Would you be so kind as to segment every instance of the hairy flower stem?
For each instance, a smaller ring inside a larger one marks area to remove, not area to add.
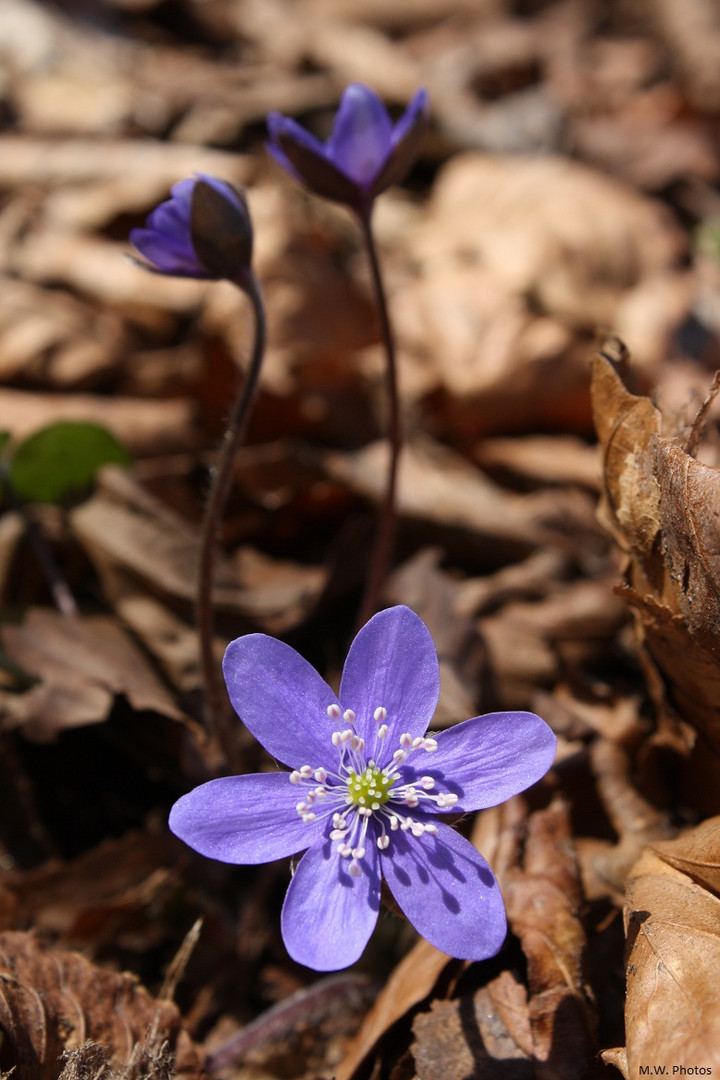
[[[196,623],[199,637],[201,670],[204,693],[204,717],[209,734],[217,738],[230,761],[235,757],[232,739],[225,722],[225,707],[226,697],[214,651],[214,626],[212,596],[216,555],[223,513],[231,485],[234,457],[244,434],[257,387],[265,347],[266,325],[262,298],[255,276],[250,273],[242,286],[251,303],[255,325],[254,342],[250,365],[233,407],[219,450],[204,515],[202,526],[196,606]]]
[[[392,553],[396,522],[395,501],[397,473],[402,440],[400,425],[400,408],[394,338],[391,327],[386,295],[371,223],[371,206],[358,215],[369,260],[382,338],[386,355],[386,381],[388,405],[388,435],[390,458],[385,492],[380,508],[376,535],[358,619],[358,626],[364,625],[377,610],[380,593],[386,577]]]

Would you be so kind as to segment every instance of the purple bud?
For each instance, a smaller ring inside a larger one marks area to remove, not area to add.
[[[293,120],[276,113],[269,114],[267,122],[270,138],[268,149],[283,168],[317,195],[345,204],[360,213],[366,213],[377,195],[403,178],[417,155],[427,123],[428,111],[426,90],[418,90],[398,123],[394,126],[382,101],[371,89],[356,82],[344,91],[330,138],[323,144]]]
[[[142,265],[154,272],[175,276],[212,280],[227,278],[242,287],[250,272],[253,238],[252,226],[244,193],[230,183],[205,174],[198,174],[197,178],[183,180],[172,186],[170,199],[160,204],[148,217],[145,228],[131,230],[130,240],[146,260]]]

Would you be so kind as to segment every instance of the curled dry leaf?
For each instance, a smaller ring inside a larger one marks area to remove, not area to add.
[[[78,954],[43,946],[31,933],[5,932],[0,935],[0,1025],[5,1036],[0,1050],[0,1069],[16,1069],[21,1080],[58,1080],[62,1067],[59,1059],[63,1051],[77,1052],[88,1042],[101,1045],[107,1052],[106,1058],[119,1065],[156,1056],[164,1043],[174,1057],[176,1080],[197,1080],[201,1074],[201,1057],[182,1028],[179,1013],[173,1004],[154,1000],[133,976],[109,971],[91,963]]]
[[[720,965],[720,818],[716,817],[678,839],[654,844],[646,850],[632,870],[627,889],[625,917],[628,952],[627,967],[626,1028],[628,1076],[638,1077],[640,1065],[666,1066],[668,1074],[675,1068],[717,1070],[720,1065],[720,1006],[717,993],[717,972]]]
[[[577,859],[572,839],[568,807],[557,799],[548,809],[534,813],[528,820],[525,847],[524,868],[510,871],[506,881],[501,877],[511,929],[520,939],[528,965],[529,1012],[533,1055],[536,1061],[535,1075],[540,1080],[581,1078],[594,1054],[594,1014],[585,992],[584,961],[586,941],[579,913],[583,900]]]
[[[662,416],[648,397],[635,395],[626,386],[627,373],[622,346],[612,340],[594,357],[592,390],[595,421],[603,454],[605,495],[603,515],[619,544],[629,555],[627,583],[622,592],[633,610],[646,650],[665,678],[670,702],[688,724],[696,729],[716,753],[720,753],[720,550],[717,523],[720,512],[720,470],[699,462],[662,431]]]

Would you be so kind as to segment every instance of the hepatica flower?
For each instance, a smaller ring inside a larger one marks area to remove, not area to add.
[[[228,182],[206,174],[199,174],[194,178],[182,180],[172,187],[170,199],[160,204],[148,217],[145,228],[133,229],[130,234],[131,241],[146,260],[145,268],[167,275],[212,280],[226,278],[243,288],[250,272],[253,238],[253,233],[247,205],[243,192]]]
[[[270,137],[269,150],[282,167],[316,194],[345,204],[365,214],[375,198],[390,185],[402,180],[417,154],[427,123],[427,92],[423,89],[418,90],[398,123],[394,125],[381,99],[367,86],[356,82],[347,87],[343,94],[330,137],[324,144],[293,120],[278,113],[270,113],[267,122]]]
[[[199,853],[228,863],[257,864],[306,851],[293,875],[282,911],[282,933],[290,955],[303,965],[326,972],[352,964],[361,955],[378,918],[382,876],[408,920],[438,949],[461,959],[484,959],[497,953],[506,936],[506,919],[500,889],[486,861],[469,842],[442,820],[445,815],[493,806],[530,786],[547,772],[555,754],[555,737],[546,723],[530,712],[497,713],[475,718],[431,736],[426,733],[439,696],[439,667],[433,641],[423,622],[407,607],[399,606],[377,613],[361,630],[350,647],[337,696],[306,660],[284,643],[260,633],[233,640],[225,654],[224,673],[232,704],[251,732],[288,771],[226,777],[207,782],[179,799],[170,813],[170,829]]]

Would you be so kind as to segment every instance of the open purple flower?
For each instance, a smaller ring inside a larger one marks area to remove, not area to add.
[[[171,810],[170,828],[199,853],[228,863],[257,864],[307,850],[290,883],[282,914],[282,933],[290,955],[303,965],[326,972],[352,964],[361,955],[378,918],[382,876],[409,921],[438,949],[461,959],[484,959],[498,952],[506,936],[506,917],[499,887],[487,863],[470,843],[442,821],[442,815],[494,806],[531,785],[546,773],[553,760],[556,740],[548,725],[533,713],[498,713],[474,718],[431,737],[425,734],[439,696],[439,666],[432,638],[424,623],[407,607],[399,606],[377,613],[361,630],[350,647],[337,697],[312,666],[288,645],[260,633],[233,640],[225,653],[224,674],[233,706],[268,752],[293,770],[222,778],[205,783],[181,798]]]
[[[266,119],[271,140],[267,147],[282,167],[316,194],[347,205],[364,214],[377,196],[388,187],[402,179],[417,155],[427,122],[427,92],[423,89],[418,90],[398,123],[394,126],[381,99],[367,86],[356,82],[347,87],[343,94],[330,138],[324,144],[293,120],[273,112]]]
[[[199,174],[194,178],[182,180],[172,187],[170,199],[160,204],[148,217],[145,228],[131,230],[130,240],[147,261],[144,268],[167,275],[214,280],[226,278],[243,287],[250,272],[253,238],[253,231],[244,194],[230,183],[206,174]]]

